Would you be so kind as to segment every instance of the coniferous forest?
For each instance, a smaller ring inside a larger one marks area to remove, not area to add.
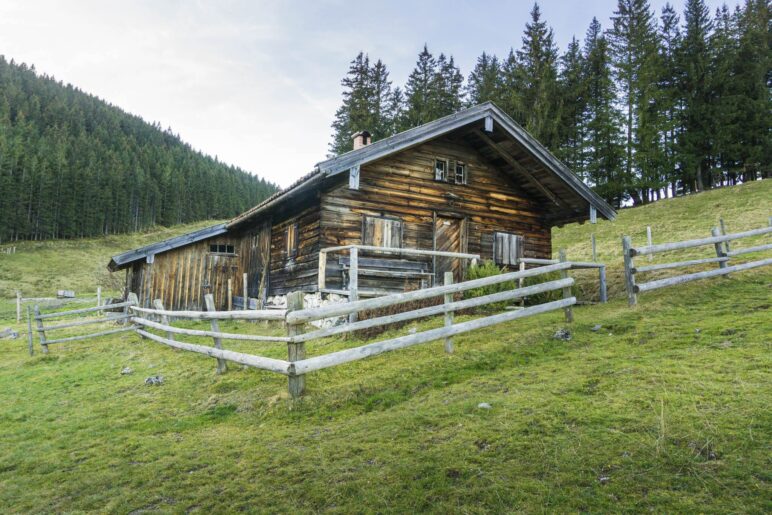
[[[435,57],[425,45],[404,87],[393,87],[386,64],[359,52],[342,82],[344,98],[333,123],[332,152],[339,153],[351,150],[351,133],[369,129],[374,141],[485,101],[493,101],[551,150],[600,195],[614,205],[642,204],[664,198],[772,176],[770,129],[772,125],[772,30],[768,0],[748,0],[732,9],[725,5],[712,14],[702,0],[686,0],[681,15],[668,3],[656,14],[646,0],[619,0],[608,28],[594,18],[581,41],[574,38],[562,53],[555,44],[553,31],[543,18],[538,3],[533,6],[520,43],[502,57],[483,52],[466,79],[452,57],[441,53]]]
[[[158,124],[150,124],[74,87],[37,73],[33,67],[8,61],[0,55],[0,242],[23,239],[69,238],[136,231],[156,224],[169,225],[211,218],[217,219],[230,217],[254,205],[276,190],[275,185],[193,149],[169,130],[162,130]]]

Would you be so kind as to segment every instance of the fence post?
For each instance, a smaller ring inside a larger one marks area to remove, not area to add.
[[[97,289],[97,301],[96,306],[99,307],[101,306],[101,286],[98,286]]]
[[[721,235],[726,235],[726,231],[725,224],[723,218],[720,218],[719,220]],[[725,243],[724,241],[725,248],[727,253],[731,251],[730,245],[730,241],[726,241]]]
[[[46,341],[45,331],[42,320],[40,318],[40,310],[38,305],[34,305],[34,312],[39,339],[40,344],[43,350],[44,355],[48,353],[48,347]]]
[[[454,352],[453,342],[452,337],[446,337],[444,343],[444,348],[446,353],[451,354]],[[451,311],[446,311],[444,315],[444,326],[449,327],[453,325],[454,313]],[[444,285],[452,285],[454,281],[453,272],[451,271],[444,272]],[[453,294],[444,294],[444,303],[447,304],[453,302]]]
[[[32,333],[31,314],[31,308],[28,304],[27,309],[27,320],[28,332],[27,330],[28,336],[28,347],[30,355],[31,356],[35,355],[34,354],[33,337]]]
[[[358,299],[358,249],[354,247],[350,249],[349,287],[349,302],[356,302]],[[357,321],[357,312],[349,313],[349,323],[353,323]]]
[[[647,225],[647,245],[649,246],[653,245],[652,234],[651,227]],[[653,254],[649,254],[648,259],[650,262],[653,258]]]
[[[592,258],[593,262],[597,262],[596,241],[596,237],[594,233],[592,233],[591,236],[592,256]]]
[[[637,296],[635,290],[635,281],[633,269],[634,265],[633,258],[631,254],[632,247],[631,238],[628,236],[623,236],[622,240],[623,256],[624,264],[625,282],[628,295],[628,303],[631,307],[637,304]]]
[[[571,306],[564,308],[566,322],[573,322],[573,312]],[[559,249],[559,262],[567,262],[566,252],[565,249]],[[563,298],[567,299],[571,297],[571,286],[563,288]],[[569,278],[568,270],[561,270],[560,274],[561,278],[565,279]]]
[[[727,257],[723,249],[723,244],[720,242],[714,244],[715,251],[718,258]],[[721,236],[721,231],[716,227],[711,228],[711,235],[714,237]],[[720,268],[722,269],[727,267],[727,263],[725,261],[721,261],[718,263]]]
[[[519,270],[520,272],[524,272],[526,270],[526,266],[525,262],[521,261],[519,263]],[[524,284],[524,280],[523,278],[519,278],[517,284],[519,289],[523,288]],[[521,297],[520,303],[521,307],[525,307],[525,297]]]
[[[243,309],[248,311],[249,307],[248,286],[248,278],[247,273],[243,273],[243,285],[242,283],[243,291]]]
[[[227,282],[227,310],[230,311],[232,310],[232,302],[233,288],[232,286],[233,280],[229,278]]]
[[[604,265],[599,268],[599,294],[601,303],[607,303],[607,291],[606,270],[606,266]]]
[[[204,297],[206,309],[208,311],[216,311],[213,296],[212,294],[206,294]],[[227,365],[225,360],[217,358],[217,366],[216,370],[217,374],[223,374],[227,369]],[[211,328],[213,332],[220,332],[218,320],[214,319],[211,319]],[[221,339],[218,337],[213,337],[214,347],[218,349],[222,349]]]
[[[20,290],[16,290],[16,321],[18,324],[21,320],[21,311],[22,299],[22,295]]]
[[[320,293],[326,288],[326,273],[327,257],[327,253],[321,251],[319,252],[318,273],[318,289]]]
[[[133,292],[129,292],[127,296],[127,301],[133,303],[133,305],[138,306],[139,304],[138,298],[137,294]],[[128,316],[131,306],[126,306],[124,309],[124,315]],[[122,325],[129,323],[127,318],[122,321]]]
[[[303,393],[305,385],[305,379],[304,375],[296,375],[292,372],[288,377],[288,388],[290,396],[294,399],[300,397]],[[301,360],[305,358],[305,344],[302,342],[290,342],[288,345],[288,361],[292,362]],[[287,313],[303,309],[303,294],[300,290],[290,293],[287,297]],[[288,324],[287,328],[289,338],[303,333],[303,323],[298,324]]]
[[[163,311],[165,309],[161,299],[156,299],[152,302],[155,309]],[[170,325],[169,319],[167,315],[160,315],[160,322],[166,325]],[[167,331],[167,338],[174,341],[174,333]]]

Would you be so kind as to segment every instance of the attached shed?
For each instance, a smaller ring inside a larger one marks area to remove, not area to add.
[[[262,299],[270,295],[283,295],[293,290],[343,292],[347,286],[350,264],[346,248],[336,252],[326,249],[356,245],[369,249],[359,264],[359,289],[363,296],[435,285],[446,271],[452,271],[459,281],[468,262],[463,256],[476,255],[505,267],[516,265],[518,257],[551,258],[551,227],[587,219],[596,214],[612,220],[616,212],[572,173],[569,169],[494,104],[485,103],[371,144],[367,132],[355,134],[355,150],[317,164],[314,170],[287,188],[226,223],[116,256],[110,263],[110,270],[128,269],[127,286],[146,306],[159,297],[169,309],[200,308],[203,293],[212,292],[219,307],[227,305],[227,280],[232,279],[233,295],[244,296],[243,274],[247,274],[247,296]],[[432,251],[421,255],[410,250]]]

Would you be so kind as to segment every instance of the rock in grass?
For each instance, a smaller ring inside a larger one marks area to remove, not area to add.
[[[147,385],[162,385],[164,380],[162,376],[158,375],[157,376],[153,376],[146,378],[145,383]]]
[[[564,329],[560,329],[554,333],[553,338],[558,340],[567,341],[571,340],[571,333],[569,330],[562,328]]]
[[[492,407],[489,403],[483,402],[482,402],[477,405],[478,409],[492,409]]]
[[[129,375],[133,373],[133,369],[132,369],[129,367],[124,367],[121,371],[121,375]]]
[[[591,329],[591,331],[596,332],[598,332],[601,328],[602,330],[602,325],[600,324],[595,324]]]
[[[14,330],[11,328],[6,328],[0,331],[0,338],[7,338],[14,339],[18,338],[18,332]]]

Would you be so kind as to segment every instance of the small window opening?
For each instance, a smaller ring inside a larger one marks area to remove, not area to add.
[[[466,184],[467,180],[466,165],[463,163],[457,162],[455,166],[455,184]]]
[[[298,224],[293,224],[287,227],[286,240],[286,252],[287,258],[291,259],[297,256],[298,248]]]
[[[447,181],[447,176],[448,164],[447,160],[441,159],[435,159],[435,181]]]
[[[233,244],[221,243],[216,244],[210,244],[210,253],[231,254],[235,254],[235,247]]]

